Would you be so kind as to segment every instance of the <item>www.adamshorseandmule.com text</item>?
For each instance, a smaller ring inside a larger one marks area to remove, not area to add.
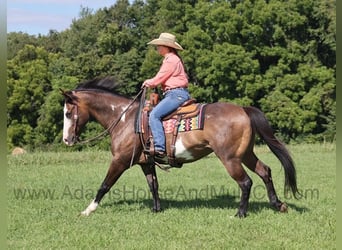
[[[97,193],[97,189],[91,189],[83,186],[77,187],[73,187],[66,185],[63,189],[40,188],[13,188],[12,191],[15,199],[23,200],[28,199],[28,200],[43,199],[48,200],[79,199],[77,200],[86,199],[93,199]],[[225,196],[240,197],[240,190],[237,188],[230,188],[223,186],[208,185],[201,188],[186,188],[181,185],[176,187],[160,189],[159,192],[161,199],[174,200],[212,199],[212,198]],[[152,196],[148,188],[143,188],[133,185],[127,186],[125,185],[121,187],[113,188],[107,193],[107,198],[114,200],[133,200],[152,199]],[[316,188],[309,188],[305,189],[299,190],[300,193],[296,199],[303,199],[310,200],[319,199],[319,190]],[[255,200],[267,200],[267,195],[265,186],[261,185],[255,185],[251,191],[251,198]],[[294,199],[293,195],[289,193],[284,193],[284,199]]]

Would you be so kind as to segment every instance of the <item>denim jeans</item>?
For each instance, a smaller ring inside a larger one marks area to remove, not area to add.
[[[162,118],[168,115],[174,111],[179,107],[186,101],[190,99],[190,96],[188,90],[183,88],[178,88],[167,91],[163,99],[159,103],[156,107],[154,107],[150,114],[149,120],[149,124],[151,129],[154,141],[155,151],[165,151],[165,138],[163,126],[162,122]]]

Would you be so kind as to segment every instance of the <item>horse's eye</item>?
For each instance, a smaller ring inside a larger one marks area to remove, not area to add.
[[[66,112],[65,116],[69,119],[71,119],[71,114],[72,116],[71,112]]]

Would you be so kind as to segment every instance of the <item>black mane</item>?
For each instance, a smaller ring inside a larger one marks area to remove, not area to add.
[[[108,76],[107,77],[101,78],[94,78],[94,79],[79,83],[77,87],[76,86],[76,90],[95,90],[109,92],[115,94],[120,94],[120,90],[119,92],[120,87],[122,87],[122,84],[115,79],[114,77]]]

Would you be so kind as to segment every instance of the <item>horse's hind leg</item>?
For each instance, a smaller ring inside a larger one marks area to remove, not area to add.
[[[159,187],[157,178],[156,173],[155,165],[151,164],[153,165],[141,165],[141,167],[146,177],[150,190],[152,194],[153,200],[153,206],[152,211],[155,212],[159,212],[161,211],[160,200],[158,191],[158,187]]]
[[[253,184],[251,179],[243,168],[241,164],[241,160],[238,158],[231,159],[229,160],[225,160],[220,157],[220,158],[229,174],[238,184],[242,192],[241,195],[239,207],[237,214],[235,216],[242,218],[242,217],[246,217],[247,213],[250,192],[252,185]]]
[[[252,151],[250,152],[245,154],[244,158],[243,159],[243,163],[251,170],[261,177],[266,187],[269,200],[271,205],[281,212],[286,212],[287,210],[287,205],[279,200],[275,190],[274,185],[272,179],[271,170],[267,165],[257,158],[257,157]]]

